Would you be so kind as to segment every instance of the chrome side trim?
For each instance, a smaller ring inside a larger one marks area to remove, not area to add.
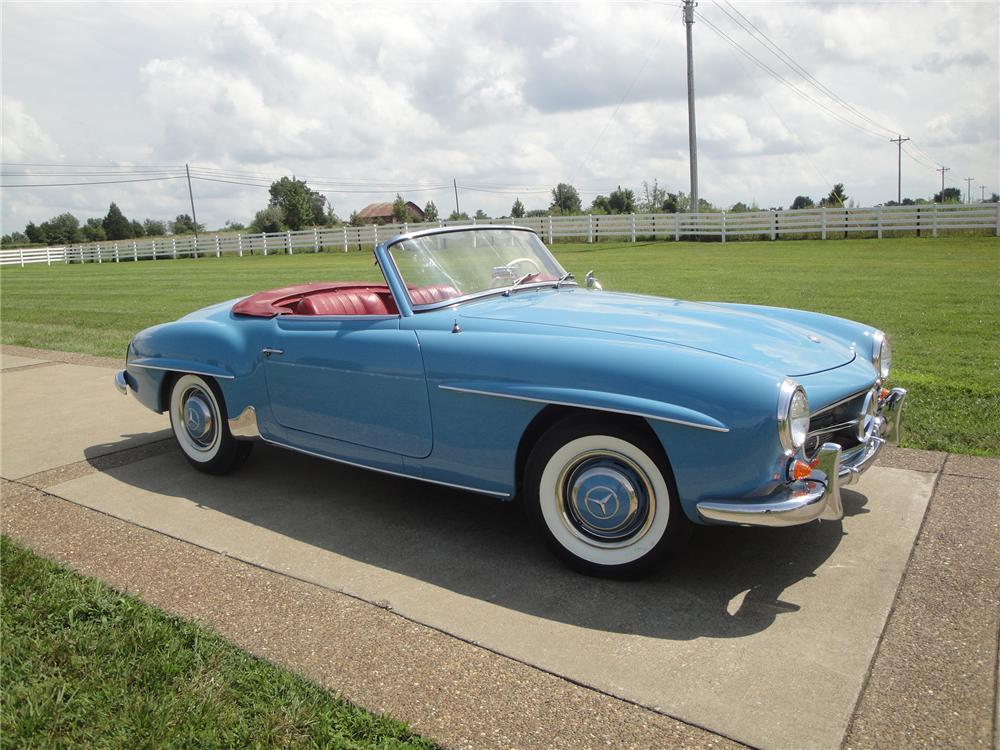
[[[222,379],[235,379],[235,375],[226,375],[188,368],[168,367],[157,366],[145,364],[141,364],[134,362],[130,362],[128,366],[135,367],[172,372],[178,372]]]
[[[760,502],[701,501],[696,506],[701,516],[709,520],[743,525],[781,527],[804,524],[818,519],[827,520],[839,520],[843,515],[839,481],[841,449],[837,443],[824,443],[819,452],[817,468],[810,477],[789,485],[774,495]]]
[[[481,390],[451,386],[440,384],[439,389],[464,393],[532,402],[551,405],[572,407],[633,416],[717,432],[726,433],[730,431],[728,427],[718,427],[707,425],[640,412],[589,405],[585,404],[524,396]]]
[[[236,418],[228,420],[228,426],[233,437],[240,439],[255,439],[261,437],[259,430],[254,406],[248,405]]]
[[[123,395],[128,395],[128,386],[125,374],[125,370],[121,370],[115,373],[114,380],[116,389]]]
[[[329,456],[280,442],[266,437],[261,437],[264,442],[283,448],[314,457],[346,465],[392,476],[410,479],[485,495],[507,499],[512,496],[508,493],[498,492],[426,478],[414,475],[371,466],[366,464]]]

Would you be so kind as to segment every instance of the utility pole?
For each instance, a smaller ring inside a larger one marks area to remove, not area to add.
[[[966,202],[971,204],[971,183],[975,179],[972,177],[968,177],[964,179],[967,183]]]
[[[690,175],[690,212],[697,212],[699,207],[698,184],[697,153],[695,106],[692,28],[694,21],[694,10],[696,3],[692,0],[684,0],[684,23],[686,27],[687,65],[687,82],[689,125]]]
[[[890,139],[890,142],[896,143],[898,147],[898,161],[897,184],[897,204],[901,205],[901,147],[902,143],[910,140],[910,138],[904,138],[900,135],[895,139]]]
[[[455,202],[456,210],[455,208],[456,218],[460,214],[459,203],[457,188],[457,180],[453,177],[453,185],[455,198]]]
[[[186,174],[192,213],[192,219],[194,226],[196,248],[198,241],[198,224],[195,211],[195,206],[193,198],[193,193],[190,172],[188,164],[185,164]]]
[[[985,193],[986,187],[985,185],[981,185],[981,202],[985,204]]]
[[[944,203],[945,176],[945,172],[951,169],[943,166],[935,170],[941,172],[941,185],[940,202]]]

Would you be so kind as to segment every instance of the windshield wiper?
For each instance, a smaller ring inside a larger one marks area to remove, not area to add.
[[[555,287],[557,290],[561,285],[561,284],[572,279],[576,280],[574,276],[571,272],[567,272],[561,276],[556,282]]]
[[[534,276],[538,276],[538,272],[529,272],[513,280],[503,292],[503,296],[509,296],[512,289],[518,286]]]

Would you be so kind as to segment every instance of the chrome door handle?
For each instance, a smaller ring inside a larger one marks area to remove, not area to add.
[[[284,350],[266,347],[261,350],[265,357],[269,357],[273,355],[282,355],[284,352]]]

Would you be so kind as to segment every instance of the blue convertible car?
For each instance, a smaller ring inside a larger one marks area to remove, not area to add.
[[[530,229],[506,227],[444,227],[397,236],[373,251],[386,283],[335,282],[280,288],[212,306],[138,333],[131,342],[116,386],[156,412],[167,411],[179,446],[194,467],[213,474],[227,473],[244,463],[256,439],[325,459],[507,499],[520,496],[545,539],[574,568],[596,574],[634,574],[682,543],[692,523],[782,526],[842,518],[841,491],[871,465],[884,442],[898,440],[905,389],[885,389],[892,356],[883,332],[860,323],[809,312],[737,304],[701,303],[603,291],[591,274],[580,287]]]

